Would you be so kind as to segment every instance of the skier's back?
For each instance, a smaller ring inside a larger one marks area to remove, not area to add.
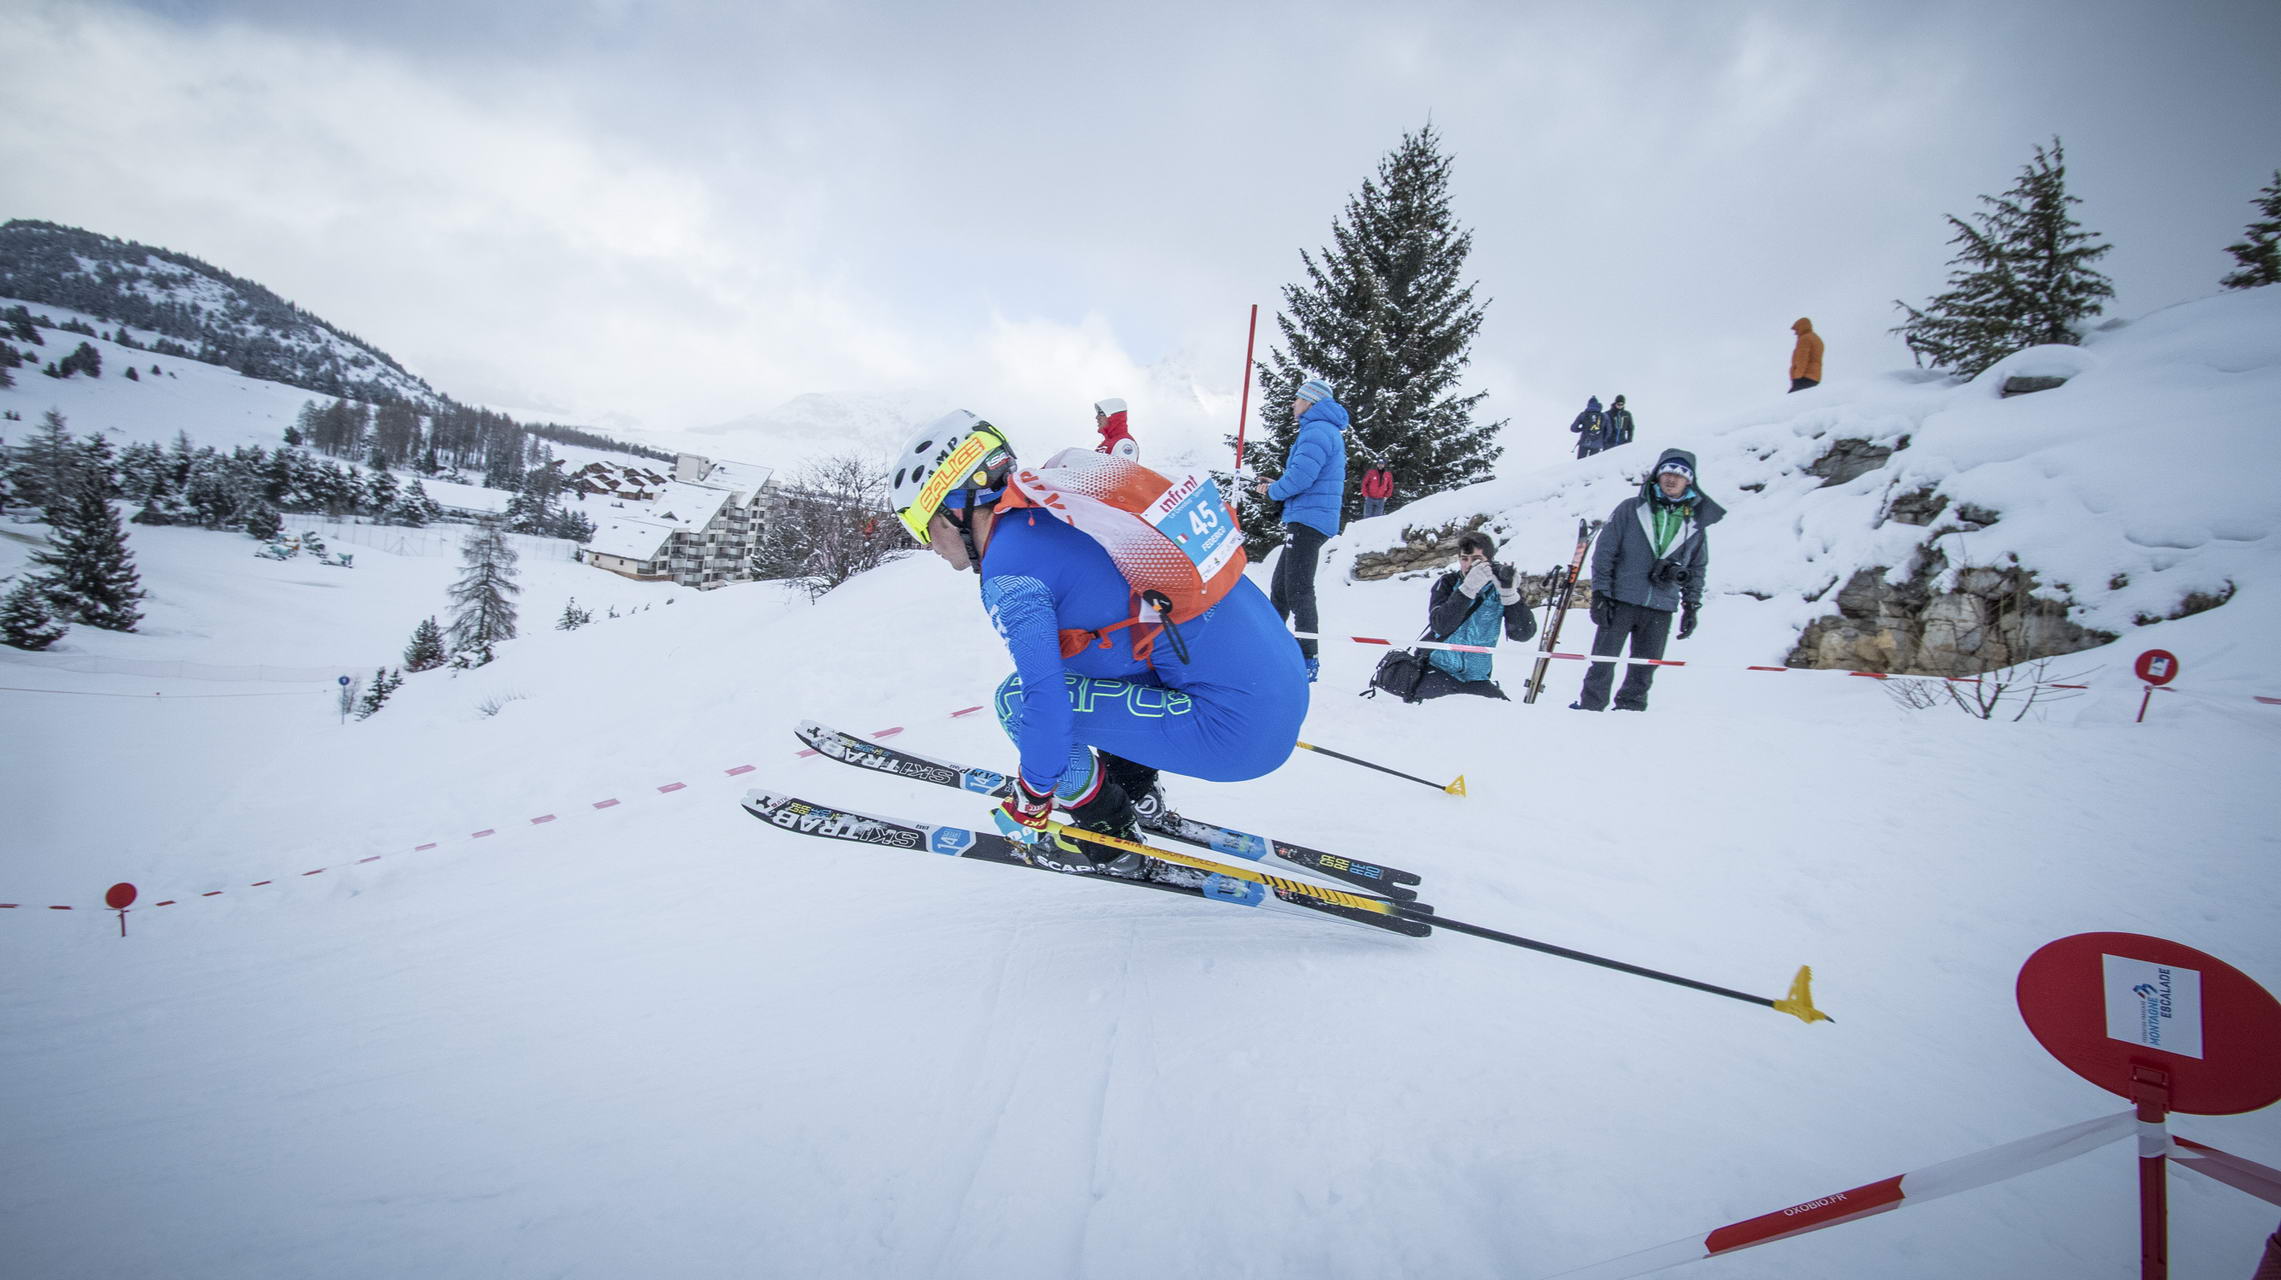
[[[963,411],[927,424],[904,449],[891,477],[897,514],[920,540],[958,570],[977,569],[984,603],[1016,667],[994,699],[1001,722],[1021,753],[1015,791],[999,810],[1000,825],[1018,838],[1037,840],[1057,801],[1080,827],[1130,839],[1143,812],[1162,804],[1155,780],[1159,769],[1220,782],[1263,776],[1289,758],[1309,701],[1300,649],[1257,586],[1240,576],[1204,613],[1170,627],[1135,623],[1135,588],[1101,541],[1021,498],[1008,481],[1016,463],[1001,432]],[[1083,850],[1064,844],[1064,857],[1081,858]]]

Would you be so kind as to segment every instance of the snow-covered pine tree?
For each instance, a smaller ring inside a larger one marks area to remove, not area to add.
[[[496,522],[486,522],[467,538],[462,547],[463,573],[449,590],[454,609],[450,635],[452,650],[484,649],[516,635],[517,609],[510,598],[522,589],[516,581],[515,566],[519,557]]]
[[[377,518],[384,518],[389,510],[394,507],[400,494],[399,482],[391,472],[379,469],[367,478],[363,486],[362,509]]]
[[[1306,283],[1286,285],[1276,322],[1283,339],[1255,369],[1262,429],[1247,433],[1247,462],[1271,468],[1286,454],[1296,432],[1288,411],[1298,385],[1311,376],[1330,380],[1363,446],[1349,450],[1348,501],[1358,505],[1354,481],[1368,464],[1366,450],[1383,456],[1412,499],[1485,479],[1502,449],[1494,441],[1505,422],[1475,423],[1472,414],[1486,392],[1458,395],[1457,386],[1487,302],[1475,305],[1473,284],[1461,281],[1472,234],[1457,223],[1450,206],[1451,160],[1430,122],[1387,154],[1332,228],[1333,242],[1316,256],[1301,251]],[[1244,491],[1241,510],[1256,553],[1274,541],[1266,500]]]
[[[1972,377],[2016,351],[2038,344],[2076,344],[2085,321],[2102,313],[2100,300],[2115,295],[2110,280],[2090,265],[2113,247],[2082,229],[2067,207],[2082,202],[2066,192],[2063,146],[2055,136],[2048,153],[2040,144],[2013,187],[2001,197],[1978,197],[1989,208],[1972,216],[1976,227],[1950,214],[1957,254],[1951,259],[1950,288],[1920,309],[1895,301],[1910,318],[1890,331],[1902,336],[1919,365]]]
[[[79,446],[69,434],[67,420],[53,407],[44,413],[40,424],[16,451],[9,470],[18,503],[42,507],[50,523],[55,523],[62,508],[68,505],[76,488],[83,457]]]
[[[35,577],[22,580],[0,600],[0,640],[16,648],[35,651],[47,649],[65,634],[69,625],[49,601],[49,585],[42,579]]]
[[[591,613],[580,608],[573,597],[568,600],[563,612],[555,625],[555,629],[564,631],[573,630],[592,621]]]
[[[395,502],[382,517],[386,522],[409,527],[423,527],[442,515],[440,506],[428,495],[420,478],[415,477],[399,495]]]
[[[2241,268],[2220,281],[2227,289],[2243,289],[2281,283],[2281,170],[2276,170],[2273,179],[2252,202],[2261,216],[2247,225],[2244,240],[2227,247]]]
[[[274,541],[283,534],[283,522],[279,513],[265,501],[256,504],[242,526],[247,534],[262,541]]]
[[[435,619],[431,616],[418,624],[403,655],[403,667],[416,673],[442,667],[447,657],[443,643],[443,634]]]
[[[97,485],[83,480],[75,485],[71,499],[59,507],[51,506],[51,515],[58,518],[51,532],[51,550],[33,553],[32,560],[47,570],[50,598],[61,612],[73,620],[104,629],[133,632],[142,617],[135,603],[144,598],[118,515]]]
[[[386,668],[376,668],[374,676],[367,685],[354,713],[359,721],[367,719],[384,705],[393,688],[389,681]]]

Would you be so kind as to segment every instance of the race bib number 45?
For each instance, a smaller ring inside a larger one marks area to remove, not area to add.
[[[1242,546],[1241,533],[1227,517],[1227,506],[1214,481],[1206,476],[1189,476],[1152,503],[1146,517],[1149,523],[1167,537],[1195,564],[1200,578],[1208,582]]]

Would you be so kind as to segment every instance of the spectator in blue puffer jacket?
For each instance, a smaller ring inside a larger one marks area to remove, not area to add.
[[[1322,379],[1309,379],[1298,388],[1291,411],[1299,426],[1278,480],[1255,484],[1255,492],[1282,503],[1286,545],[1273,573],[1271,599],[1280,617],[1295,623],[1295,630],[1311,634],[1320,630],[1314,580],[1324,542],[1340,531],[1345,489],[1347,411],[1334,400],[1331,386]],[[1311,683],[1319,673],[1318,643],[1311,638],[1299,640]]]

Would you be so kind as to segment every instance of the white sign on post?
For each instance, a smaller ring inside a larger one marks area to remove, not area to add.
[[[2203,1056],[2201,974],[2195,970],[2102,953],[2107,1037],[2198,1059]]]

